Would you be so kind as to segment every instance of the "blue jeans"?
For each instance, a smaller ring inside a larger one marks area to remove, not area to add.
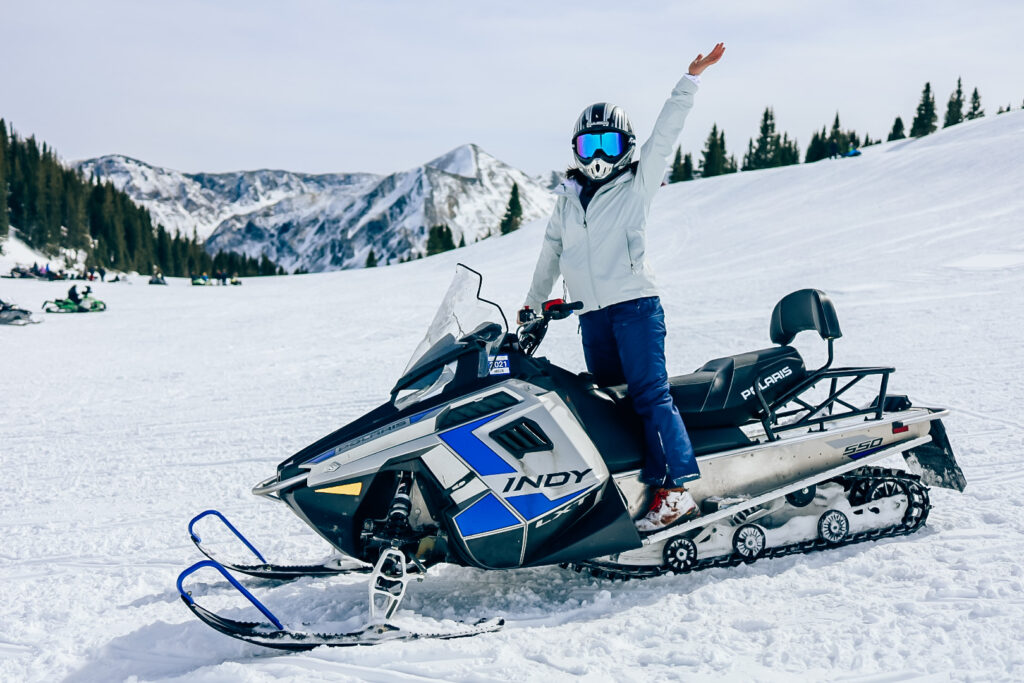
[[[641,418],[644,426],[646,456],[641,479],[650,486],[677,487],[700,476],[693,449],[678,411],[670,395],[664,349],[666,330],[663,310],[658,297],[647,297],[619,303],[582,315],[580,319],[583,347],[587,368],[601,387],[626,383],[635,410]]]

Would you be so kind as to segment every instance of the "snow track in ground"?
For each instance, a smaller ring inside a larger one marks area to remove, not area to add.
[[[381,402],[427,325],[459,259],[486,273],[484,292],[513,312],[525,294],[544,224],[450,254],[386,269],[252,280],[236,288],[105,284],[93,287],[110,308],[104,314],[48,316],[43,325],[0,329],[0,459],[6,486],[0,505],[1,680],[357,680],[392,681],[749,679],[768,680],[1019,680],[1024,677],[1024,429],[1021,344],[1024,310],[1021,230],[1024,225],[1024,115],[1015,112],[958,126],[925,139],[870,148],[859,158],[705,180],[663,188],[652,213],[649,248],[668,314],[670,372],[687,372],[710,358],[767,346],[769,311],[782,294],[807,286],[832,294],[845,336],[836,345],[839,365],[896,365],[891,391],[909,393],[917,403],[949,406],[948,431],[969,483],[965,494],[933,489],[929,524],[913,536],[684,576],[614,584],[554,568],[489,573],[456,567],[434,567],[425,583],[412,584],[398,620],[425,628],[449,619],[506,616],[505,631],[467,639],[281,655],[218,635],[190,616],[173,587],[178,571],[199,558],[184,528],[191,516],[211,506],[226,512],[270,559],[321,558],[328,550],[287,508],[252,498],[248,489],[291,453]],[[365,579],[338,578],[249,584],[284,621],[354,626],[365,612]],[[213,573],[199,573],[192,586],[207,605],[241,619],[254,613]],[[0,280],[0,296],[33,309],[67,290],[65,284]],[[570,367],[583,367],[575,324],[555,325],[541,352]],[[205,541],[237,560],[245,551],[213,526],[200,528]],[[796,341],[811,366],[825,359],[820,339]]]

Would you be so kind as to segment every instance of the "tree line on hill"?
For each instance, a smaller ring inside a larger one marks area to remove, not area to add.
[[[285,272],[264,256],[257,259],[238,254],[221,252],[212,257],[206,253],[196,236],[189,237],[169,233],[161,224],[154,227],[150,214],[109,182],[99,183],[62,164],[53,149],[45,143],[39,144],[33,136],[23,139],[0,118],[0,238],[6,237],[11,226],[15,226],[23,240],[31,247],[49,256],[56,256],[63,249],[85,251],[85,266],[102,267],[111,270],[148,272],[155,267],[167,275],[180,276],[220,270],[245,276],[281,274]]]
[[[669,171],[667,182],[674,183],[737,172],[800,164],[800,150],[796,140],[777,130],[773,107],[766,107],[762,115],[757,139],[750,139],[741,164],[727,151],[724,131],[714,124],[705,144],[697,167],[691,153],[684,154],[679,145]],[[813,133],[804,156],[803,163],[812,163],[826,158],[849,154],[853,150],[883,142],[865,133],[863,140],[855,130],[844,130],[837,111],[830,130],[824,126]],[[950,97],[944,119],[944,127],[984,116],[977,87],[972,93],[969,105],[965,101],[960,78]],[[910,129],[910,137],[921,137],[935,131],[937,121],[936,106],[930,83],[926,83]],[[430,228],[426,249],[427,256],[457,248],[448,225],[437,225]],[[504,235],[519,228],[522,218],[518,186],[514,184],[506,211],[497,231]],[[887,141],[903,139],[907,137],[901,117],[897,116]],[[378,264],[372,249],[365,265],[372,267]],[[1009,106],[1000,109],[998,113],[1011,110]],[[464,237],[458,246],[465,246]]]
[[[730,173],[796,164],[800,163],[800,151],[795,139],[790,139],[787,133],[777,132],[773,107],[767,107],[763,113],[757,140],[750,139],[741,166],[726,148],[724,131],[714,124],[701,153],[699,164],[695,165],[693,157],[690,153],[683,154],[682,147],[678,147],[666,182],[674,183],[692,180],[697,177],[709,177]],[[830,130],[825,127],[813,133],[804,156],[804,163],[812,163],[826,158],[849,154],[853,150],[879,143],[882,139],[874,139],[866,133],[862,140],[855,130],[843,130],[837,111]],[[950,96],[943,121],[943,128],[984,116],[979,91],[975,87],[968,103],[965,99],[961,79],[958,78],[955,90]],[[930,83],[926,82],[909,131],[909,137],[921,137],[937,130],[938,114]],[[901,117],[897,115],[886,141],[905,139],[908,135]],[[1001,106],[996,114],[1008,112],[1012,109],[1008,104],[1005,109]]]

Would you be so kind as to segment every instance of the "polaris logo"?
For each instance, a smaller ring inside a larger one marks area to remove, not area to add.
[[[793,371],[791,367],[785,366],[780,370],[763,379],[758,385],[762,392],[766,390],[772,385],[792,375]],[[752,386],[741,393],[742,400],[748,399],[756,394],[755,388]]]
[[[576,484],[581,483],[584,477],[593,470],[587,469],[582,471],[571,470],[567,472],[560,472],[538,475],[535,480],[525,476],[508,478],[502,492],[519,491],[525,486],[537,489],[563,486],[571,481]]]

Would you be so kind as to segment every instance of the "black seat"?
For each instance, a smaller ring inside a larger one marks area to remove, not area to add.
[[[753,387],[755,380],[759,379],[762,392],[769,402],[804,379],[807,373],[802,359],[796,349],[788,346],[780,346],[712,360],[693,373],[669,378],[670,393],[687,427],[700,429],[738,426],[757,417],[760,405]],[[618,403],[628,400],[627,384],[604,388]]]
[[[738,426],[757,417],[760,406],[754,387],[755,381],[769,402],[803,380],[807,373],[803,360],[797,350],[789,346],[779,346],[717,359],[708,362],[694,373],[670,378],[670,393],[687,427],[706,428]]]
[[[829,343],[829,363],[831,363],[833,340],[842,336],[834,306],[821,290],[806,289],[791,293],[778,302],[773,311],[770,326],[770,338],[779,346],[711,360],[693,373],[670,378],[670,392],[687,428],[703,429],[736,427],[758,417],[761,406],[754,389],[755,381],[769,403],[804,380],[809,375],[799,351],[788,345],[800,331],[813,330]],[[618,402],[629,398],[626,384],[603,389]]]

